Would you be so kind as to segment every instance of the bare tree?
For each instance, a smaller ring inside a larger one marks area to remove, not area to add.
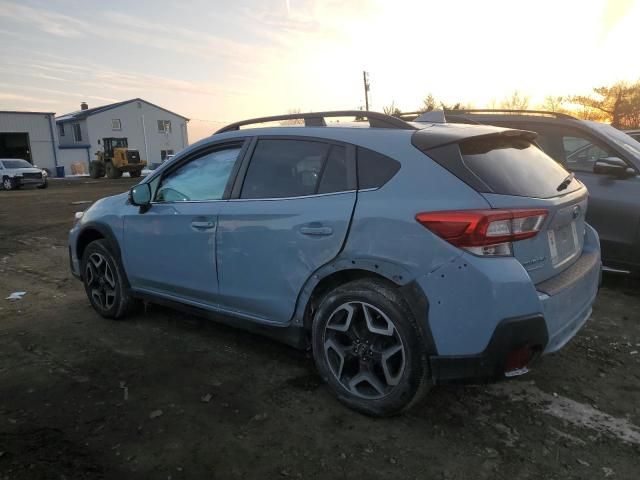
[[[298,118],[300,119],[295,119],[283,120],[279,122],[281,126],[303,125],[304,123],[304,119]],[[299,108],[292,108],[294,109],[289,109],[287,113],[292,115],[301,113],[301,109]]]
[[[569,111],[564,107],[565,102],[565,98],[562,96],[553,96],[549,95],[545,97],[543,103],[538,107],[542,110],[553,112],[565,113]]]
[[[528,109],[529,105],[530,97],[522,94],[517,90],[516,90],[500,102],[500,108],[504,109],[515,110],[524,110]]]
[[[383,107],[383,111],[385,114],[395,116],[399,116],[402,112],[400,109],[395,106],[395,102],[393,100],[390,105],[386,106]]]

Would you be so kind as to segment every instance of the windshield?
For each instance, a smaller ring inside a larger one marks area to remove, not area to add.
[[[610,125],[598,122],[589,121],[590,124],[597,130],[604,135],[618,146],[623,149],[632,156],[636,163],[636,166],[640,167],[640,143],[626,133],[615,128]]]
[[[28,162],[24,160],[18,159],[14,160],[2,160],[2,162],[4,166],[4,168],[10,169],[25,168],[32,168],[32,165]]]

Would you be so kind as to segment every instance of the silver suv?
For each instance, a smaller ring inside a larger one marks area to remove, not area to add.
[[[35,167],[30,163],[25,160],[19,159],[0,159],[0,177],[2,180],[2,185],[5,190],[11,190],[20,188],[23,186],[34,185],[38,188],[47,188],[48,184],[46,172],[39,168]]]

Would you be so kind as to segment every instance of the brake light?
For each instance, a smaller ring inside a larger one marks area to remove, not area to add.
[[[518,241],[534,237],[540,230],[549,212],[545,209],[518,209],[516,210],[471,210],[428,212],[416,214],[416,220],[435,234],[452,244],[477,255],[490,256],[499,256],[512,255],[512,243]]]

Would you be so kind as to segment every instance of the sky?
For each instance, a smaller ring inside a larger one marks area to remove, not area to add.
[[[429,92],[446,103],[462,102],[485,108],[516,90],[530,97],[533,107],[548,95],[588,94],[592,88],[622,80],[640,80],[640,64],[636,51],[640,14],[640,0],[205,0],[180,1],[0,0],[0,110],[54,111],[59,115],[77,110],[83,100],[91,107],[139,97],[190,118],[189,135],[192,141],[212,133],[223,124],[245,118],[286,113],[292,110],[315,111],[364,107],[362,71],[370,72],[370,109],[379,111],[392,103],[404,111],[417,109]]]

